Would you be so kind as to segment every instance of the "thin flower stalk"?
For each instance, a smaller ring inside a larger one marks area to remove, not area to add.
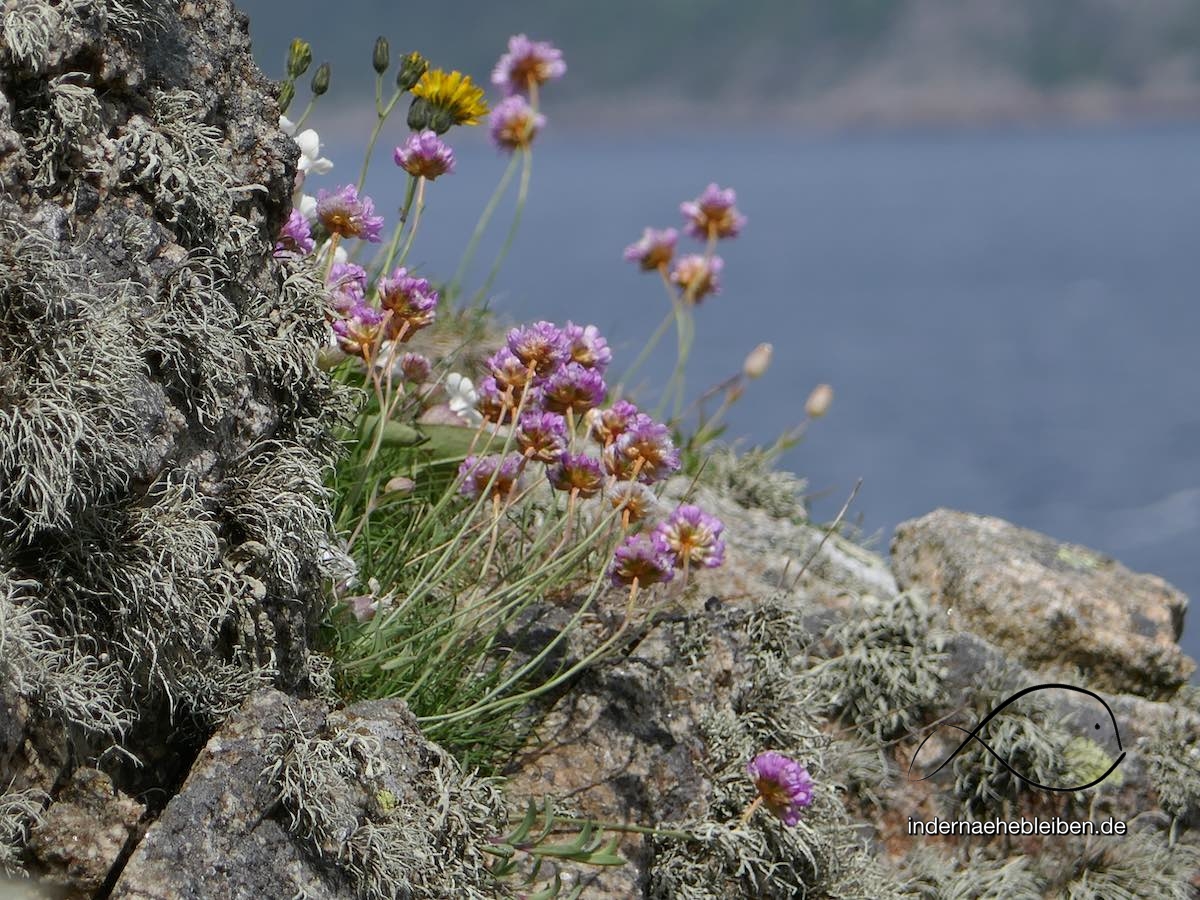
[[[449,299],[457,298],[464,277],[490,221],[516,173],[520,158],[515,153],[510,159],[509,163],[478,220],[454,275],[445,293]]]

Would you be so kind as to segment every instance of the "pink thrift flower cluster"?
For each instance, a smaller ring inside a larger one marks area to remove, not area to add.
[[[675,228],[659,229],[646,228],[641,239],[626,247],[623,255],[626,260],[637,264],[642,271],[660,271],[679,291],[682,299],[690,303],[699,303],[703,297],[720,292],[720,276],[724,264],[721,257],[711,253],[711,245],[718,240],[736,237],[747,222],[736,206],[736,192],[731,188],[721,188],[712,182],[696,200],[683,202],[679,207],[684,219],[684,230],[689,236],[708,243],[710,247],[704,254],[688,254],[676,259],[676,249],[679,233]]]
[[[569,494],[572,500],[602,497],[622,514],[622,526],[635,529],[617,549],[609,573],[617,584],[646,586],[669,581],[677,569],[717,567],[724,559],[723,523],[693,505],[682,505],[658,524],[648,524],[660,506],[651,488],[680,469],[680,454],[667,428],[624,399],[607,406],[604,374],[613,357],[607,342],[595,326],[541,321],[509,330],[506,343],[485,362],[489,373],[478,384],[476,409],[486,422],[512,426],[516,452],[504,457],[471,457],[460,466],[461,491],[472,498],[496,494],[498,483],[506,494],[515,489],[531,464],[543,464],[545,477],[555,490]],[[502,469],[505,477],[492,477]]]

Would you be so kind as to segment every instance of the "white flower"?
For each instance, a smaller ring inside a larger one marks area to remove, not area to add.
[[[331,160],[319,156],[320,150],[320,140],[317,132],[312,129],[307,129],[297,134],[294,139],[300,148],[301,154],[298,164],[298,170],[306,174],[321,175],[330,171],[333,165]]]
[[[303,216],[311,222],[316,218],[317,201],[315,197],[309,194],[302,194],[298,203],[297,207]]]
[[[318,133],[313,129],[309,129],[296,133],[297,125],[285,116],[281,115],[279,119],[279,126],[284,132],[293,138],[300,148],[301,154],[298,164],[298,176],[302,178],[304,174],[322,175],[330,171],[333,165],[331,160],[319,156],[320,150],[320,142]]]
[[[328,249],[331,243],[327,241],[320,246],[314,255],[314,259],[323,270],[328,258]],[[347,262],[348,256],[344,247],[339,244],[334,251],[334,264],[343,264]]]
[[[451,372],[446,376],[445,387],[448,397],[448,405],[450,410],[473,424],[478,424],[483,418],[475,408],[478,399],[478,395],[471,380],[462,374],[455,372]]]

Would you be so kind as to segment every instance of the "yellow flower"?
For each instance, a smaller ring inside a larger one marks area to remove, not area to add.
[[[412,90],[413,95],[424,100],[438,118],[448,118],[452,125],[476,125],[488,111],[483,89],[474,83],[468,75],[456,70],[448,73],[440,69],[432,69],[425,72]]]

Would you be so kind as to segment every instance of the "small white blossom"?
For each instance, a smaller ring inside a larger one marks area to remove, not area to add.
[[[309,194],[302,194],[297,205],[297,207],[303,216],[309,221],[313,221],[316,217],[317,202],[315,197]]]
[[[457,372],[451,372],[446,376],[445,387],[448,397],[448,405],[450,410],[473,424],[478,424],[483,418],[475,408],[478,399],[478,395],[471,380],[467,377]]]
[[[320,140],[317,132],[312,129],[307,129],[297,134],[294,139],[300,148],[301,154],[298,164],[298,170],[306,174],[321,175],[330,171],[333,166],[332,161],[319,155],[320,151]]]

